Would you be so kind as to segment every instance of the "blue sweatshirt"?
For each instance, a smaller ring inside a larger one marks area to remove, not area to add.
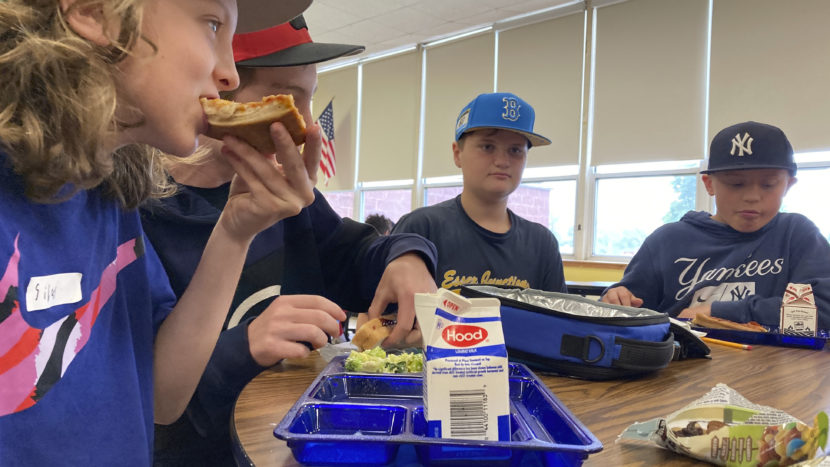
[[[143,235],[137,210],[123,210],[116,202],[104,199],[98,189],[83,191],[60,203],[36,204],[25,198],[22,180],[8,168],[6,157],[0,152],[0,466],[77,465],[150,465],[153,448],[153,348],[156,330],[172,308],[175,299],[160,262]]]
[[[327,203],[323,195],[315,190],[315,201],[298,215],[284,220],[257,235],[251,244],[241,278],[225,324],[209,363],[184,416],[170,427],[157,426],[156,461],[173,461],[187,459],[189,463],[218,465],[228,461],[230,443],[229,424],[233,403],[246,384],[264,369],[250,355],[246,326],[280,294],[311,294],[324,296],[348,311],[367,311],[386,265],[404,253],[415,252],[421,255],[430,271],[435,271],[436,249],[427,239],[412,234],[381,236],[369,225],[342,218]],[[141,210],[144,227],[168,274],[175,293],[179,297],[189,283],[210,234],[218,220],[228,196],[229,183],[211,190],[182,186],[176,196],[148,203]]]
[[[780,319],[780,306],[787,283],[803,283],[812,285],[818,311],[819,329],[830,329],[830,245],[812,222],[803,215],[792,213],[778,213],[767,225],[755,232],[741,233],[727,225],[711,219],[708,212],[688,212],[680,221],[664,225],[650,235],[628,265],[621,281],[613,286],[624,286],[644,301],[642,306],[676,316],[684,309],[694,304],[710,303],[713,316],[740,322],[756,321],[764,325],[778,327]]]

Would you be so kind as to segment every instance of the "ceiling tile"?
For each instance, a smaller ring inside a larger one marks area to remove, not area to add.
[[[390,12],[382,16],[380,19],[386,22],[391,27],[408,34],[417,34],[423,38],[423,31],[429,31],[437,23],[445,21],[421,10],[413,7],[405,7]],[[378,38],[383,41],[386,38]]]
[[[315,0],[304,14],[314,40],[321,42],[350,43],[366,45],[366,51],[358,57],[376,54],[404,46],[426,42],[527,13],[542,10],[567,3],[572,0]],[[330,62],[326,65],[355,60],[355,56]]]

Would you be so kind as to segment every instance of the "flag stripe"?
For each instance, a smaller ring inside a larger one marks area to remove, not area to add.
[[[336,170],[335,164],[336,164],[334,140],[333,99],[332,99],[321,114],[317,121],[320,125],[323,131],[322,140],[323,138],[322,155],[320,162],[320,167],[326,179],[326,184],[330,178],[334,177]]]

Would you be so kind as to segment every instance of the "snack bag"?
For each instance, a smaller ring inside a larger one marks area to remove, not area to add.
[[[650,442],[667,449],[717,465],[732,466],[772,467],[796,465],[808,465],[799,463],[811,461],[809,465],[818,465],[819,449],[823,452],[826,445],[828,432],[828,418],[825,412],[819,412],[816,416],[812,427],[779,410],[751,403],[734,390],[723,384],[718,384],[708,394],[664,418],[632,424],[618,437],[618,442]]]
[[[425,355],[423,394],[428,437],[500,441],[510,440],[509,367],[500,318],[500,301],[494,298],[467,299],[446,289],[440,289],[436,294],[416,294],[416,313],[424,335]]]

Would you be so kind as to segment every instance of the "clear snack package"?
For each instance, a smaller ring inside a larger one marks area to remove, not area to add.
[[[824,451],[828,434],[828,418],[826,412],[818,412],[811,427],[781,410],[751,403],[736,391],[724,384],[718,384],[698,400],[665,417],[632,424],[619,435],[617,442],[654,444],[666,449],[717,465],[754,467],[813,466],[830,464],[830,460]]]

